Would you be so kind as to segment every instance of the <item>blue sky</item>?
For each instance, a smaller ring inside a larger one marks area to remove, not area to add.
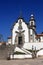
[[[13,24],[18,18],[20,14],[20,11],[22,11],[22,15],[27,23],[28,21],[29,23],[29,19],[32,12],[33,13],[36,21],[36,29],[37,33],[39,33],[43,32],[43,0],[0,0],[0,34],[2,34],[5,41],[7,40],[7,37],[11,35],[11,29]]]

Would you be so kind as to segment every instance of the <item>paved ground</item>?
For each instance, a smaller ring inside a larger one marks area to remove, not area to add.
[[[0,60],[0,65],[43,65],[43,58],[37,58],[35,59],[29,59],[17,60]]]

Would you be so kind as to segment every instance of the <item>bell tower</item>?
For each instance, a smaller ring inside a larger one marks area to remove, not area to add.
[[[36,29],[35,19],[33,14],[31,14],[29,24],[30,28],[34,29],[35,31]]]
[[[31,14],[29,22],[29,40],[30,42],[34,42],[34,38],[36,29],[36,26],[34,16],[35,15]]]

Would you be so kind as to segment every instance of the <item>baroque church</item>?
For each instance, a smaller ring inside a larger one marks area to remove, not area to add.
[[[36,44],[41,43],[43,42],[43,31],[41,34],[37,34],[36,29],[36,21],[33,14],[31,14],[29,21],[29,23],[26,23],[23,17],[19,17],[18,19],[14,24],[11,31],[12,31],[12,35],[9,37],[8,38],[8,44],[13,44],[21,47],[25,47],[26,44],[28,47],[29,44],[36,43]]]
[[[35,18],[33,14],[31,14],[30,17],[29,22],[27,24],[23,17],[20,16],[17,20],[12,27],[11,32],[11,36],[8,37],[8,41],[6,43],[6,48],[4,50],[6,54],[6,57],[8,55],[11,59],[14,58],[12,59],[16,58],[14,59],[19,58],[32,58],[32,52],[28,51],[31,50],[37,50],[43,49],[43,31],[41,34],[37,34],[36,29],[36,22]],[[5,55],[4,53],[3,57]],[[3,48],[3,47],[2,46],[2,48]],[[6,51],[6,49],[7,49],[7,50]],[[39,54],[40,54],[40,53],[39,52]],[[42,54],[43,56],[43,53]],[[2,55],[2,54],[1,53],[1,55]],[[43,51],[43,50],[42,50],[42,51]]]
[[[23,17],[19,17],[18,19],[14,24],[11,30],[12,34],[9,38],[8,36],[8,40],[7,44],[14,45],[14,48],[12,53],[17,52],[25,53],[27,56],[24,57],[20,56],[15,55],[17,56],[13,56],[15,58],[20,58],[18,57],[23,58],[27,58],[28,57],[29,58],[33,56],[30,54],[33,54],[29,51],[27,50],[31,49],[31,51],[33,47],[34,50],[38,50],[43,49],[43,31],[41,34],[37,34],[36,29],[36,21],[33,14],[32,15],[31,13],[30,18],[28,23],[26,23]],[[12,56],[10,57],[12,58]],[[43,55],[43,54],[42,53],[42,55]]]

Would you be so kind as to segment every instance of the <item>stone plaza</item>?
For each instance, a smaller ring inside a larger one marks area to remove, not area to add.
[[[0,65],[43,65],[43,57],[39,57],[35,59],[28,59],[16,60],[0,60]]]

